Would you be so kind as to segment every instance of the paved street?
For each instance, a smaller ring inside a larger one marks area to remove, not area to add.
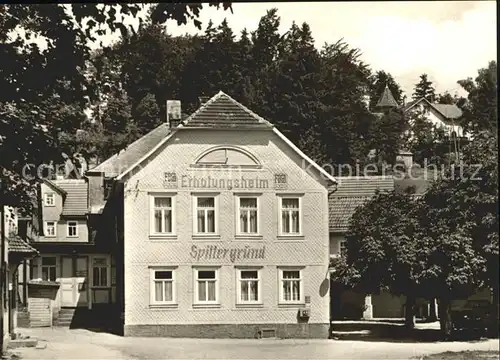
[[[46,329],[23,329],[21,333],[40,339],[40,344],[47,344],[45,349],[26,348],[13,350],[24,359],[40,360],[51,359],[178,359],[301,359],[407,359],[417,356],[448,351],[479,350],[499,350],[499,340],[491,340],[476,342],[420,343],[404,343],[321,340],[242,340],[220,339],[215,340],[199,339],[145,338],[125,338],[105,333],[95,333],[84,330],[70,330],[62,328]]]

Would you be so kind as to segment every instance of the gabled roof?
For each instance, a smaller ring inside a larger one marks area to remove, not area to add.
[[[90,169],[88,173],[97,172],[102,172],[107,177],[114,177],[119,175],[128,169],[152,149],[168,136],[170,132],[167,122],[160,125],[134,142],[118,153],[109,158],[94,168]]]
[[[446,104],[432,103],[425,98],[421,98],[410,102],[405,106],[404,110],[405,112],[411,109],[417,104],[421,102],[425,102],[436,111],[441,114],[444,118],[449,120],[453,119],[457,119],[461,117],[463,113],[461,109],[455,104]]]
[[[38,251],[26,242],[18,235],[16,234],[17,235],[12,235],[7,238],[8,244],[8,252],[11,253],[38,254]]]
[[[64,190],[67,194],[63,204],[62,216],[82,216],[88,214],[88,185],[85,180],[77,179],[66,179],[62,180],[52,180],[56,185]]]
[[[195,112],[184,121],[179,127],[179,129],[186,128],[227,128],[232,129],[236,128],[240,129],[244,128],[271,129],[273,125],[250,110],[221,91],[206,102]]]
[[[57,192],[62,196],[65,197],[67,194],[67,192],[56,184],[53,180],[45,179],[44,178],[43,182],[52,189]]]
[[[267,129],[272,131],[301,157],[305,160],[320,173],[323,178],[329,182],[336,183],[336,179],[306,155],[268,121],[262,118],[220,90],[216,95],[209,100],[177,127],[169,135],[165,137],[155,146],[126,170],[121,173],[116,179],[120,180],[151,156],[172,137],[173,133],[177,131],[192,129],[235,129],[242,130],[257,129],[262,130]]]
[[[329,226],[330,232],[339,233],[347,232],[349,226],[349,222],[357,208],[362,205],[373,197],[377,190],[382,192],[394,190],[394,181],[393,177],[387,176],[374,176],[372,177],[363,176],[359,177],[337,177],[338,182],[337,189],[329,198]]]
[[[377,108],[390,107],[398,107],[398,104],[388,86],[386,86],[379,100],[376,105]]]

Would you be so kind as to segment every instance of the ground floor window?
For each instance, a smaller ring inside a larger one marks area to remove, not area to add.
[[[280,303],[299,303],[303,302],[303,280],[302,275],[303,269],[279,269],[280,285]]]
[[[93,287],[109,287],[108,280],[108,265],[107,258],[93,258],[93,276],[92,283]]]
[[[155,268],[151,270],[151,304],[175,304],[175,269],[167,268]]]
[[[41,279],[44,281],[56,281],[56,258],[55,256],[53,257],[43,257],[41,263]]]
[[[239,304],[253,304],[261,302],[261,284],[260,269],[237,269],[237,276],[238,282],[237,289],[238,293],[237,298]]]
[[[195,303],[200,304],[214,304],[218,303],[218,269],[195,269]]]

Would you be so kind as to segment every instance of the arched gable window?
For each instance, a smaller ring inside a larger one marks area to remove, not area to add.
[[[261,167],[260,163],[255,156],[247,151],[237,147],[220,146],[210,149],[201,154],[195,161],[195,166],[234,167]]]

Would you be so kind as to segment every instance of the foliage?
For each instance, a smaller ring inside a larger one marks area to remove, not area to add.
[[[376,150],[379,160],[384,161],[389,164],[394,165],[396,161],[396,157],[399,151],[404,147],[405,143],[404,135],[408,130],[409,126],[407,117],[401,109],[396,108],[377,116],[374,122],[370,136],[372,146],[370,147]]]
[[[415,85],[414,92],[412,96],[414,100],[418,100],[419,99],[424,98],[431,102],[434,102],[435,98],[435,89],[434,89],[432,81],[429,80],[427,74],[424,74],[420,75],[420,82]]]
[[[352,217],[346,237],[347,245],[347,257],[344,262],[339,264],[339,279],[344,283],[368,293],[377,293],[382,289],[387,290],[396,295],[405,295],[407,299],[407,308],[413,308],[419,285],[419,266],[414,262],[418,252],[422,250],[414,236],[418,225],[413,214],[414,202],[410,192],[400,192],[395,191],[387,193],[379,193],[363,206],[358,208]],[[413,313],[409,311],[407,325],[411,327],[413,323]]]
[[[469,78],[463,80],[459,80],[458,83],[462,88],[468,92],[467,102],[462,108],[464,113],[463,118],[463,123],[465,130],[475,133],[485,130],[492,132],[496,132],[498,119],[497,88],[497,66],[496,61],[490,61],[487,67],[478,70],[478,75],[475,79]]]

